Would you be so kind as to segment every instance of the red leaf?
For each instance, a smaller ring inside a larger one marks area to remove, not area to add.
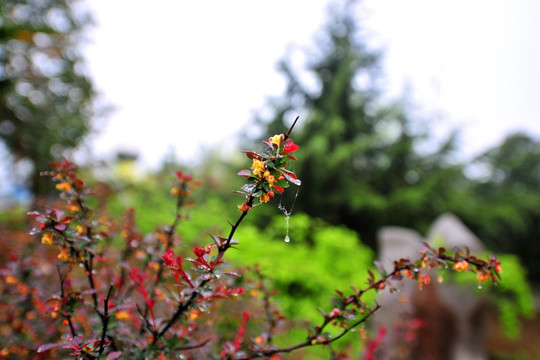
[[[291,171],[283,168],[281,169],[282,173],[286,174],[295,179],[297,179],[296,175]]]
[[[60,164],[62,166],[68,168],[70,166],[70,162],[64,157]]]
[[[251,160],[256,160],[254,159],[260,160],[264,158],[259,154],[251,151],[240,151],[246,154]]]
[[[179,171],[176,171],[176,176],[179,181],[184,182],[188,182],[192,180],[193,176],[190,174],[185,174],[181,171],[177,170]]]
[[[292,139],[287,139],[284,146],[284,150],[282,154],[285,154],[293,152],[299,149],[299,146],[293,143]]]

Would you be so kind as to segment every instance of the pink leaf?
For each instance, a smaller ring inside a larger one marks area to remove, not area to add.
[[[241,170],[237,173],[240,177],[241,176],[247,179],[248,178],[252,175],[252,172],[249,170]]]
[[[122,352],[118,351],[114,352],[109,353],[107,357],[106,356],[106,360],[113,360],[119,358],[122,354]]]
[[[37,352],[37,353],[41,353],[49,350],[53,348],[55,348],[62,345],[63,344],[52,343],[48,343],[50,344],[45,344],[38,347]]]

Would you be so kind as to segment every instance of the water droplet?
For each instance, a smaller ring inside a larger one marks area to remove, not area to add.
[[[290,238],[287,234],[284,239],[285,242],[288,243],[290,242]]]

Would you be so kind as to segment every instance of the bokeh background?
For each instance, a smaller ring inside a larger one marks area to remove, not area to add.
[[[171,214],[167,196],[170,172],[179,167],[192,172],[204,182],[192,220],[181,232],[192,241],[203,239],[205,230],[223,228],[223,214],[233,214],[240,199],[229,191],[238,187],[235,171],[248,165],[238,150],[256,147],[268,136],[285,131],[297,115],[301,117],[293,137],[301,148],[295,170],[304,185],[267,209],[259,209],[243,236],[256,239],[265,230],[278,259],[290,255],[282,240],[288,230],[296,247],[293,264],[305,263],[301,256],[322,256],[305,268],[321,280],[311,283],[292,278],[286,262],[281,264],[278,285],[284,307],[291,314],[308,314],[313,303],[301,299],[326,296],[317,289],[335,287],[328,273],[343,279],[343,286],[357,279],[346,276],[347,270],[358,272],[376,257],[378,231],[385,226],[403,226],[425,235],[431,223],[442,213],[454,213],[491,251],[515,256],[518,268],[513,292],[529,303],[527,312],[514,308],[514,322],[502,323],[502,327],[537,327],[531,318],[538,308],[533,297],[540,283],[540,46],[540,3],[533,0],[514,2],[473,1],[327,1],[294,2],[214,1],[191,3],[175,1],[126,1],[6,0],[0,6],[0,182],[2,229],[24,231],[26,210],[48,197],[54,188],[38,174],[52,161],[67,157],[77,162],[94,182],[110,184],[103,196],[108,197],[111,214],[121,214],[129,205],[138,207],[141,230],[149,232]],[[530,349],[519,345],[523,331],[516,334],[506,348],[489,349],[491,358],[538,358],[540,353],[527,339]],[[346,260],[343,268],[324,267],[324,254],[345,254],[358,245],[361,260]],[[245,248],[257,262],[258,248]],[[233,260],[243,266],[246,257]],[[526,283],[519,282],[521,269]]]

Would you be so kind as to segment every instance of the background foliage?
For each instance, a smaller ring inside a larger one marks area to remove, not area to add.
[[[5,0],[0,3],[0,138],[7,147],[16,162],[26,161],[31,168],[28,183],[33,194],[42,195],[49,191],[48,184],[39,176],[39,172],[47,168],[50,162],[62,156],[65,150],[72,149],[86,136],[90,129],[90,123],[94,116],[93,103],[95,96],[91,80],[85,75],[83,61],[79,49],[81,43],[83,29],[89,24],[90,18],[77,1],[57,0]]]

